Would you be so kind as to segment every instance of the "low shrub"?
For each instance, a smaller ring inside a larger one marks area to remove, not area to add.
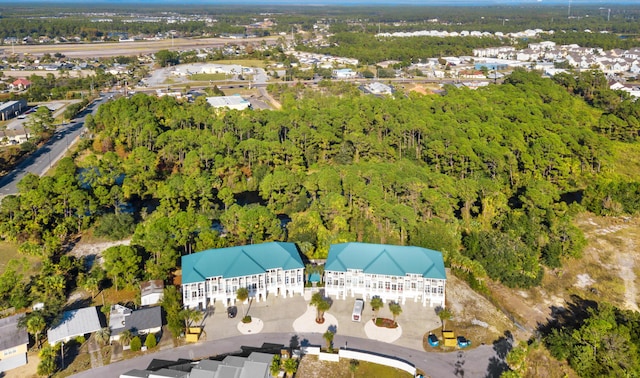
[[[149,349],[156,347],[157,343],[157,342],[156,338],[154,334],[148,334],[145,341],[145,346]]]
[[[251,316],[247,315],[248,316],[243,317],[242,322],[243,323],[248,324],[246,323],[251,323],[252,319]]]
[[[131,352],[132,351],[137,352],[135,351],[140,351],[142,347],[142,343],[140,338],[137,336],[136,336],[131,340],[130,345]]]
[[[99,237],[105,237],[113,240],[117,240],[125,238],[131,235],[135,229],[135,221],[132,215],[128,214],[115,214],[112,213],[104,215],[98,219],[94,234]]]
[[[375,325],[379,327],[391,328],[392,329],[397,328],[398,326],[397,322],[393,321],[392,319],[384,318],[379,318],[375,319]]]

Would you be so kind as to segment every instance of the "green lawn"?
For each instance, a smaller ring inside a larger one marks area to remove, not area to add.
[[[17,245],[7,242],[0,242],[0,273],[4,272],[5,267],[9,260],[22,257],[19,255]]]
[[[205,73],[201,73],[199,74],[194,74],[189,77],[190,80],[197,81],[214,81],[225,80],[229,78],[231,76],[223,73],[213,73],[209,74]]]
[[[626,177],[633,180],[637,180],[637,178],[640,173],[640,144],[634,143],[630,143],[614,142],[613,147],[614,155],[614,159],[613,173]]]
[[[266,63],[262,60],[254,59],[235,59],[233,60],[224,60],[214,61],[210,63],[220,64],[224,64],[231,65],[235,64],[240,65],[247,67],[251,67],[264,68]]]
[[[13,259],[19,260],[25,257],[28,263],[29,268],[25,273],[25,275],[31,275],[35,274],[39,271],[41,260],[40,258],[32,256],[25,256],[21,255],[18,251],[18,245],[13,243],[7,242],[0,242],[0,275],[4,272],[8,262]]]
[[[346,359],[342,359],[338,362],[319,361],[317,356],[306,355],[302,359],[296,376],[303,377],[345,378],[370,377],[383,378],[412,377],[409,373],[390,367],[362,361],[358,361],[357,367],[353,373],[350,368],[350,360]]]

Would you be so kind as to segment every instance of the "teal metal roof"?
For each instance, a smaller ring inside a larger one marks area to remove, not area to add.
[[[182,284],[206,281],[204,280],[209,277],[219,277],[230,278],[263,273],[270,269],[281,268],[285,270],[304,268],[300,255],[294,243],[276,242],[250,245],[207,250],[182,257]]]
[[[340,271],[345,272],[349,269],[356,269],[371,274],[402,276],[409,274],[420,274],[425,278],[446,279],[446,274],[443,259],[441,252],[419,247],[361,243],[354,242],[331,245],[325,267],[325,271]]]

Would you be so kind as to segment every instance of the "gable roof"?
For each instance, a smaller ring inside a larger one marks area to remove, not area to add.
[[[95,332],[101,329],[101,325],[96,307],[88,307],[64,312],[62,318],[55,327],[50,328],[47,333],[47,335],[50,345],[54,345],[58,342],[69,338]]]
[[[148,330],[161,327],[162,325],[161,308],[157,306],[153,307],[147,307],[132,311],[124,317],[124,321],[120,320],[117,323],[109,322],[112,329],[111,336],[118,335],[126,330],[134,329],[138,332],[145,332]]]
[[[141,295],[141,297],[145,297],[143,296],[159,293],[157,294],[162,294],[164,289],[164,282],[161,280],[151,280],[140,283]]]
[[[0,319],[0,351],[4,350],[28,343],[29,341],[27,331],[18,327],[18,322],[23,315],[21,314],[16,315]]]
[[[207,250],[182,257],[182,267],[183,273],[182,280],[183,284],[205,281],[207,277],[219,277],[230,278],[263,273],[271,269],[279,268],[286,270],[304,268],[300,255],[294,243],[276,242]]]
[[[344,243],[331,245],[325,267],[325,271],[338,271],[345,272],[349,269],[361,270],[365,273],[399,276],[405,276],[409,274],[421,274],[424,278],[447,279],[441,252],[414,246],[400,246],[377,244],[355,243]]]
[[[15,86],[20,85],[26,86],[31,85],[31,83],[28,79],[24,78],[19,78],[14,81],[11,83]]]

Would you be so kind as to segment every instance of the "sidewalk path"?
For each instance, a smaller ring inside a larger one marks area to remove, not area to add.
[[[293,327],[296,332],[305,333],[316,333],[323,334],[331,327],[334,334],[338,329],[338,321],[335,316],[334,316],[329,313],[324,314],[325,323],[319,324],[315,321],[316,317],[316,311],[315,307],[309,305],[305,313],[293,322]]]
[[[393,329],[384,327],[380,327],[376,326],[374,320],[370,320],[372,321],[367,321],[364,327],[365,332],[368,338],[371,339],[388,343],[392,343],[397,340],[402,336],[402,328],[399,324],[398,327]]]

